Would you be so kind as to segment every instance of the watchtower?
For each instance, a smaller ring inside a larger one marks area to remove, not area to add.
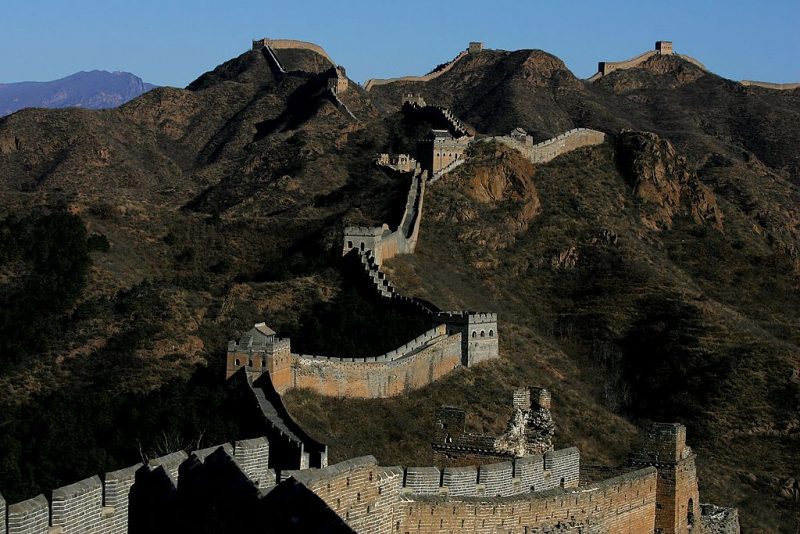
[[[656,508],[655,531],[662,534],[687,534],[699,531],[700,519],[699,493],[695,463],[695,455],[686,444],[686,429],[684,425],[675,423],[654,423],[644,435],[639,450],[631,455],[628,463],[633,466],[655,466],[659,473],[656,491]]]
[[[448,334],[460,332],[462,336],[462,365],[468,367],[484,361],[499,357],[499,348],[497,324],[497,313],[479,313],[464,311],[462,312],[439,312],[435,318],[446,323]]]
[[[276,389],[280,392],[291,385],[291,353],[290,340],[278,338],[275,332],[263,322],[257,324],[243,335],[237,342],[229,340],[226,364],[226,380],[232,376],[242,368],[255,379],[263,373],[268,372]]]
[[[468,46],[468,53],[471,54],[475,54],[481,52],[483,48],[483,43],[481,42],[470,42]]]
[[[434,129],[423,139],[418,142],[418,149],[423,169],[428,170],[432,173],[437,173],[455,161],[462,158],[467,147],[466,143],[456,138],[447,130],[442,130]]]
[[[349,83],[346,73],[345,68],[341,66],[337,66],[329,71],[327,82],[327,88],[336,95],[338,95],[344,92],[348,89]]]
[[[673,43],[670,41],[656,41],[655,46],[655,50],[661,55],[673,55]]]

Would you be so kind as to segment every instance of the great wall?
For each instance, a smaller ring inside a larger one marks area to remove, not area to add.
[[[507,432],[499,437],[466,433],[464,409],[442,406],[436,413],[431,440],[436,466],[380,466],[372,455],[328,465],[328,447],[312,438],[292,419],[280,396],[292,388],[305,388],[331,397],[380,398],[406,393],[429,384],[460,367],[468,367],[499,358],[498,322],[496,313],[439,310],[434,304],[398,293],[381,268],[383,262],[399,254],[413,254],[419,235],[426,186],[467,161],[470,143],[495,141],[517,150],[538,165],[576,149],[605,143],[605,133],[580,127],[539,143],[519,128],[505,136],[478,136],[450,112],[409,95],[402,105],[440,115],[449,127],[419,142],[418,156],[379,154],[376,164],[411,177],[404,213],[398,227],[345,227],[342,255],[355,254],[379,296],[408,304],[435,321],[437,326],[384,355],[341,358],[291,353],[291,340],[281,338],[263,322],[228,344],[226,378],[232,386],[245,389],[262,418],[263,436],[193,451],[180,451],[87,479],[11,505],[0,496],[0,534],[46,534],[193,531],[223,517],[228,531],[315,531],[375,533],[406,533],[461,532],[531,534],[581,533],[738,534],[737,510],[700,503],[694,453],[686,444],[686,428],[679,424],[655,423],[644,433],[642,443],[622,466],[582,466],[578,448],[553,449],[549,391],[537,387],[515,390]],[[264,39],[253,42],[253,48],[265,48],[277,72],[287,73],[272,49],[308,49],[335,65],[320,46],[300,41]],[[347,89],[344,72],[337,67],[327,86],[334,96]],[[467,53],[480,53],[479,42],[475,43],[444,68],[412,81],[427,81],[445,72]],[[651,52],[609,69],[631,68],[658,52]],[[367,88],[401,79],[371,81]]]
[[[688,55],[678,54],[673,51],[673,43],[670,41],[656,41],[654,49],[643,53],[624,61],[610,62],[604,61],[598,62],[598,72],[586,80],[589,82],[594,82],[614,71],[635,68],[639,66],[654,56],[663,55],[668,55],[678,57],[707,72],[708,68],[698,60]],[[751,86],[775,90],[790,91],[800,88],[800,83],[775,83],[759,81],[745,80],[741,80],[739,83],[744,86]]]

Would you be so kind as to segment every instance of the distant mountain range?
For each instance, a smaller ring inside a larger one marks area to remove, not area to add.
[[[58,80],[43,82],[25,82],[0,84],[0,117],[7,115],[26,107],[60,108],[69,107],[80,107],[94,109],[117,107],[155,87],[133,74],[126,72],[82,71]]]

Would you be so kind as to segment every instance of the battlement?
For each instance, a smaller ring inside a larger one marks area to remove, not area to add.
[[[468,49],[461,52],[453,59],[441,68],[422,76],[408,76],[384,79],[371,79],[367,81],[364,87],[366,91],[370,91],[376,87],[393,83],[404,82],[426,82],[434,79],[442,75],[451,70],[454,65],[468,54]]]
[[[53,490],[49,501],[43,494],[19,503],[10,504],[6,509],[5,502],[0,496],[0,532],[6,532],[6,526],[9,534],[60,532],[99,532],[121,534],[128,533],[129,516],[129,502],[137,484],[141,484],[143,470],[149,473],[161,472],[175,489],[181,476],[180,468],[191,457],[187,452],[180,451],[152,459],[145,465],[138,463],[129,467],[108,473],[102,479],[97,475]],[[242,460],[247,467],[242,473],[255,485],[274,485],[274,475],[268,475],[269,445],[264,437],[253,440],[235,442],[235,446],[224,445],[234,461]]]
[[[674,464],[689,457],[693,454],[690,447],[686,446],[686,429],[684,425],[676,423],[653,423],[648,430],[643,433],[641,444],[637,450],[631,454],[631,460],[636,463],[657,464]]]
[[[534,144],[532,138],[522,130],[518,128],[506,136],[493,136],[482,138],[482,142],[495,141],[504,144],[520,152],[534,164],[542,164],[550,161],[561,155],[582,147],[598,145],[605,142],[605,133],[585,128],[574,128],[555,137]]]
[[[337,65],[322,47],[313,43],[304,41],[287,39],[274,39],[268,38],[256,39],[252,41],[252,49],[257,50],[265,47],[272,50],[289,49],[309,50],[327,59],[333,65]]]
[[[619,61],[615,62],[605,61],[598,62],[598,72],[587,81],[593,82],[600,78],[617,70],[623,70],[637,67],[649,59],[657,55],[673,55],[693,64],[703,70],[707,70],[705,66],[699,61],[689,56],[674,53],[672,41],[656,41],[654,49],[645,52],[625,61]]]

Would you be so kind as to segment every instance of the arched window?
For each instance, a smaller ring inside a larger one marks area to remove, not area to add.
[[[366,243],[362,242],[360,244],[360,250],[363,251],[365,250],[365,244]]]
[[[690,526],[694,524],[694,519],[693,500],[691,497],[688,502],[687,515],[687,522]]]
[[[489,337],[494,337],[494,331],[490,329],[489,332]]]
[[[348,245],[347,245],[349,249],[352,249],[353,247],[353,243],[352,241],[348,241]]]
[[[560,486],[563,488],[565,485],[565,479],[563,476],[560,480]]]
[[[239,359],[235,359],[235,365],[236,367],[240,366],[241,363]]]
[[[267,366],[267,360],[263,358],[261,364],[262,368],[266,368]]]
[[[480,337],[485,337],[485,331],[483,330],[481,330],[480,335]]]
[[[476,338],[477,334],[477,332],[476,331],[472,331],[471,336],[472,338]]]

